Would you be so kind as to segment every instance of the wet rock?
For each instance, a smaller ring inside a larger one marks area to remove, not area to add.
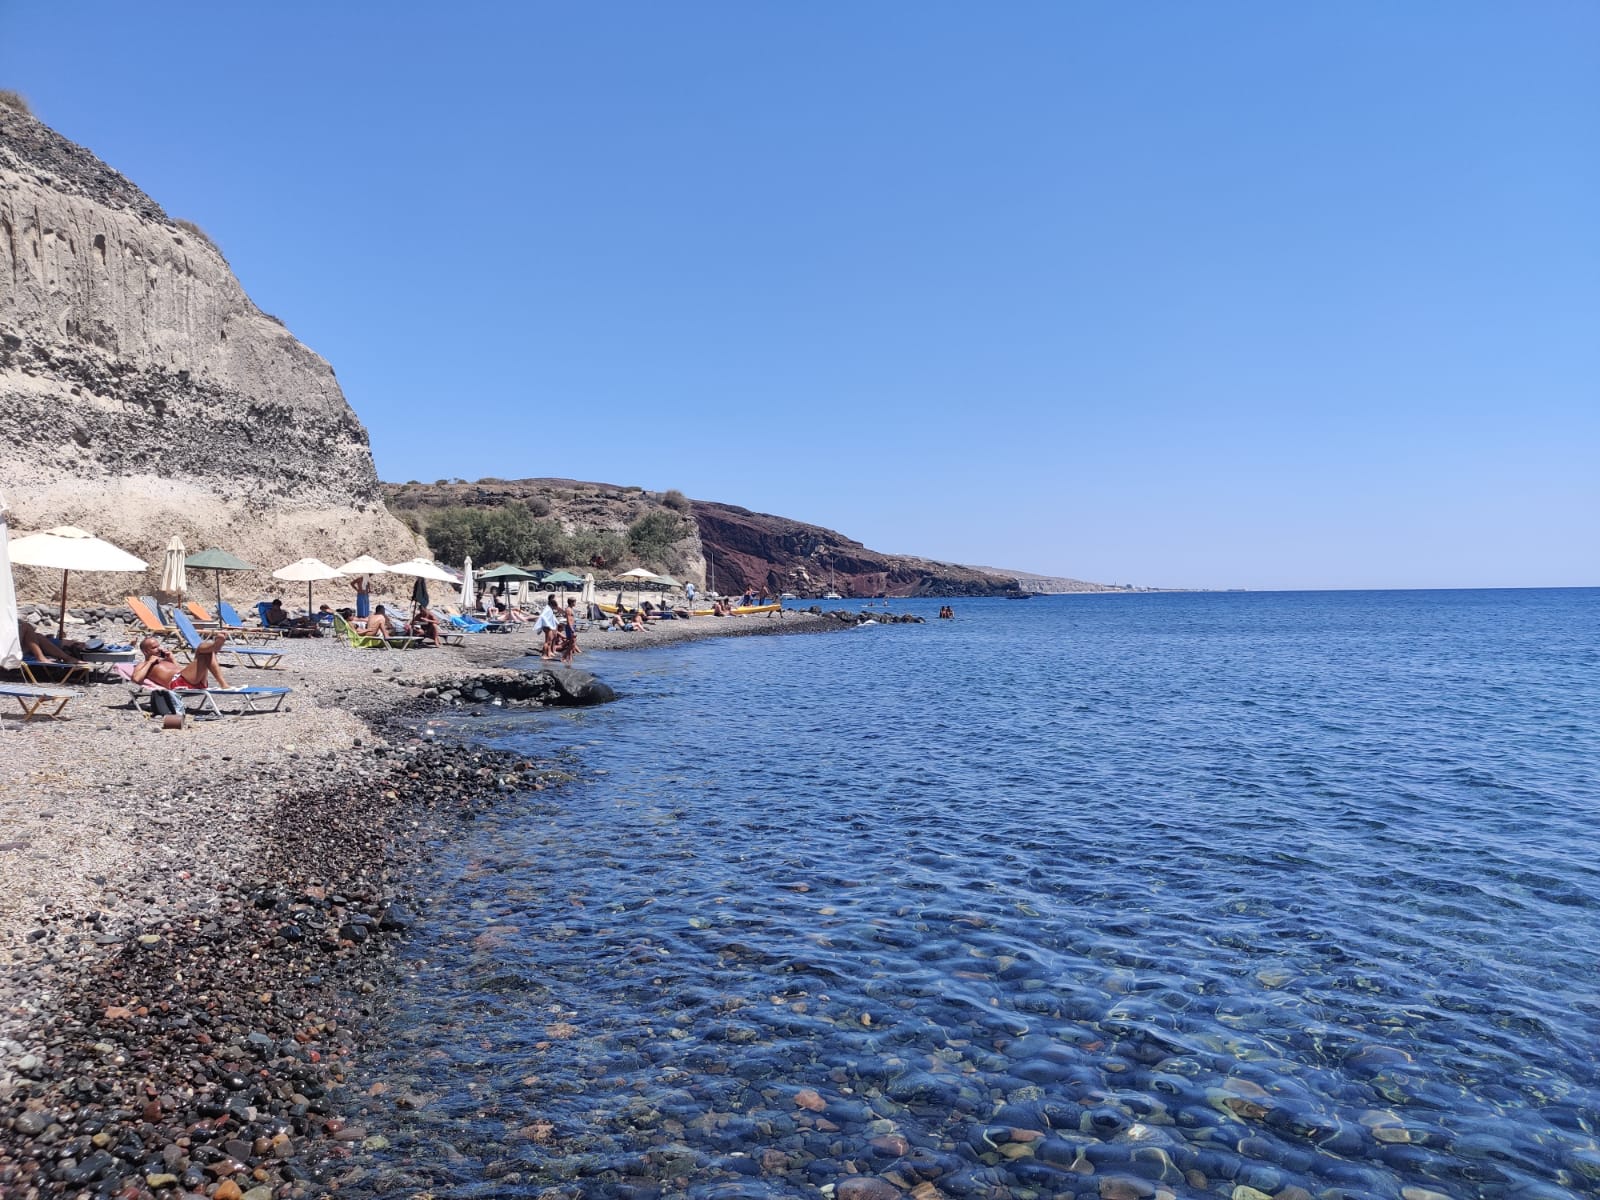
[[[834,1193],[836,1200],[899,1200],[905,1193],[886,1179],[874,1176],[849,1176],[837,1182]]]

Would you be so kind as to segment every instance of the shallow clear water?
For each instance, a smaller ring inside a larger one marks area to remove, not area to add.
[[[717,641],[585,661],[626,694],[616,706],[574,714],[499,713],[458,723],[475,737],[542,756],[569,749],[582,781],[508,806],[441,853],[371,1078],[421,1105],[395,1114],[385,1163],[446,1195],[719,1196],[892,1195],[931,1182],[918,1196],[1234,1195],[1236,1188],[1335,1197],[1556,1197],[1600,1192],[1600,988],[1597,984],[1600,697],[1600,591],[1164,595],[955,602],[957,619],[809,637]],[[933,618],[939,602],[896,603]]]

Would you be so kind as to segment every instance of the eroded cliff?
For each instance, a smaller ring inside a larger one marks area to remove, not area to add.
[[[79,524],[159,565],[162,548],[177,533],[191,550],[215,544],[268,568],[311,554],[336,564],[365,551],[390,561],[414,554],[418,540],[385,510],[364,427],[348,405],[328,363],[251,302],[222,255],[197,228],[176,222],[125,177],[24,112],[0,103],[0,483],[12,505],[15,531]],[[84,579],[82,595],[126,592],[143,582],[127,576]]]
[[[789,592],[799,596],[820,596],[831,590],[845,597],[995,595],[1018,593],[1017,581],[1000,578],[981,570],[910,556],[883,554],[828,528],[719,503],[694,501],[693,512],[716,588],[728,594],[749,588],[774,594]]]

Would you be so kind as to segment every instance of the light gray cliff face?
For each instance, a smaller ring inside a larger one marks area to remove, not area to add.
[[[365,430],[344,398],[329,364],[251,302],[219,252],[205,238],[179,226],[127,179],[31,117],[0,105],[0,485],[12,505],[14,531],[78,524],[159,564],[160,550],[175,532],[194,550],[214,543],[270,568],[310,554],[336,564],[363,552],[391,561],[416,553],[416,539],[384,509]],[[108,579],[112,592],[134,590],[132,576]]]

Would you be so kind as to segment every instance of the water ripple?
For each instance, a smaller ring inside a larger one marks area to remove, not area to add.
[[[820,1194],[973,1197],[1211,1195],[1540,1198],[1592,1195],[1600,1185],[1600,1011],[1593,985],[1600,869],[1594,862],[1600,595],[1580,592],[1091,597],[957,604],[958,620],[808,639],[742,639],[613,658],[602,667],[629,698],[584,715],[498,714],[461,722],[475,737],[539,754],[570,746],[585,769],[580,783],[530,809],[507,808],[444,854],[393,1002],[391,1047],[371,1070],[415,1106],[396,1113],[374,1191],[403,1184],[463,1196],[773,1197]]]

